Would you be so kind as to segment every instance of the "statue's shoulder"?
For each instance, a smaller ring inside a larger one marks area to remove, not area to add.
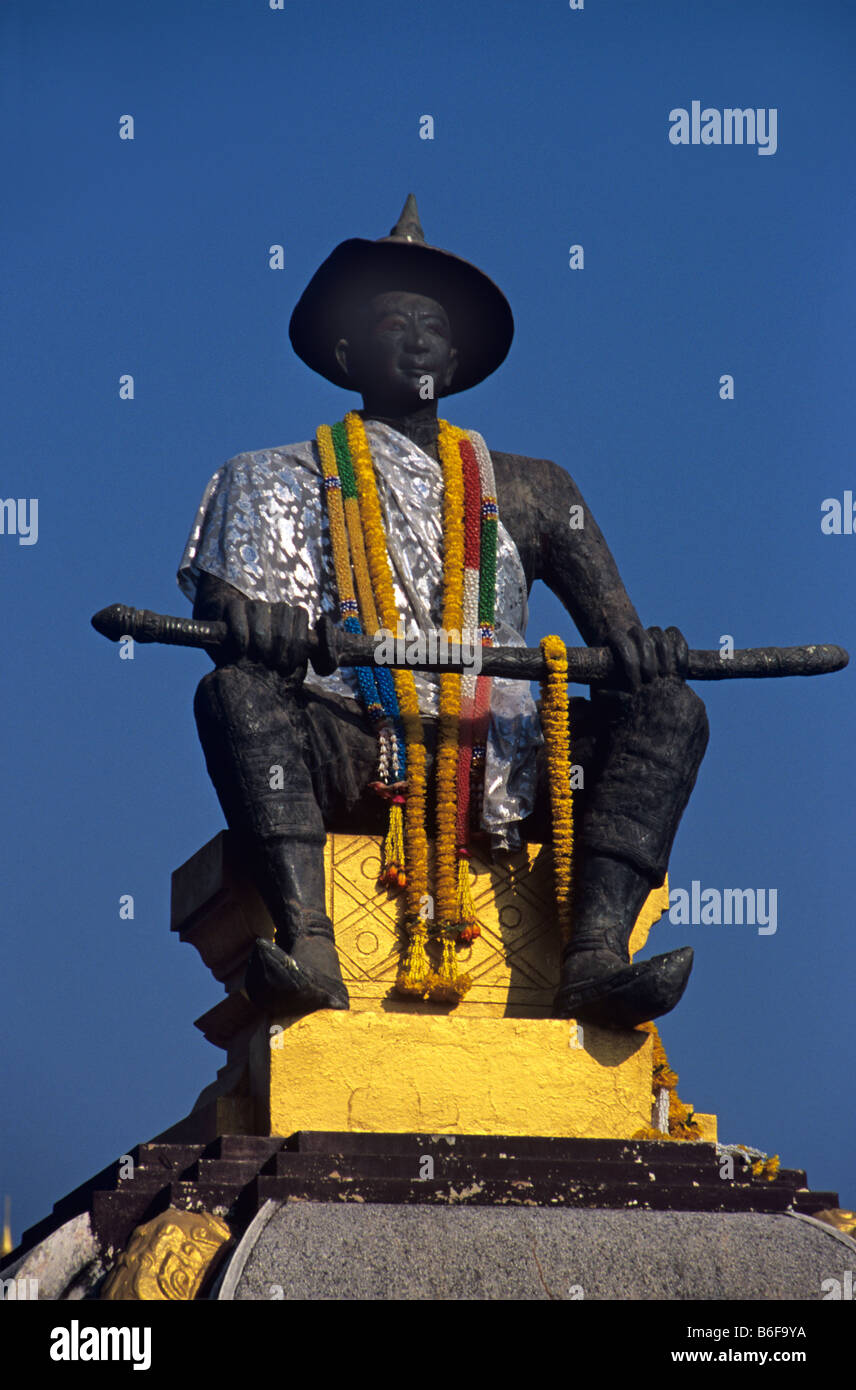
[[[251,482],[257,487],[272,486],[292,475],[316,475],[320,472],[313,441],[303,441],[298,443],[242,452],[228,459],[215,474],[212,483],[218,481],[221,486]]]
[[[518,498],[523,502],[530,502],[535,497],[541,505],[548,504],[553,499],[564,501],[576,485],[568,471],[553,460],[499,451],[490,449],[498,491],[510,498]]]
[[[495,466],[507,471],[516,471],[523,467],[533,467],[540,473],[558,472],[567,476],[566,470],[554,461],[549,459],[499,451],[491,448],[490,453]]]
[[[317,466],[317,457],[314,441],[308,440],[290,444],[241,452],[228,460],[224,466],[230,470],[249,469],[262,471],[292,466],[298,467]]]

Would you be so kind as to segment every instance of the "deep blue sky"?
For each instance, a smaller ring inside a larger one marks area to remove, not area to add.
[[[310,373],[290,350],[286,330],[291,307],[322,258],[345,237],[386,235],[410,189],[416,193],[428,239],[480,264],[509,295],[518,328],[507,363],[490,381],[448,403],[451,420],[481,430],[491,447],[556,458],[572,472],[605,533],[643,621],[681,626],[693,647],[833,641],[856,649],[853,596],[856,536],[821,534],[821,502],[853,488],[852,81],[856,20],[849,4],[591,0],[577,13],[561,0],[364,5],[185,0],[6,0],[1,13],[4,397],[2,497],[39,498],[38,544],[0,535],[5,659],[2,663],[3,1130],[0,1188],[12,1195],[15,1238],[78,1181],[184,1115],[223,1059],[191,1025],[220,995],[195,952],[169,935],[169,874],[223,825],[192,723],[192,691],[209,664],[203,653],[143,647],[131,663],[89,628],[90,614],[113,600],[186,613],[174,574],[202,489],[220,463],[240,451],[302,440],[358,402]],[[659,925],[648,949],[695,945],[696,965],[683,1005],[660,1026],[684,1099],[720,1117],[720,1137],[765,1148],[856,1207],[853,1077],[853,669],[813,681],[701,685],[712,725],[710,748],[672,856],[672,886],[776,888],[779,930],[764,938],[748,927]],[[668,111],[701,104],[778,109],[778,151],[670,145]],[[538,585],[528,638],[574,629],[555,599]],[[585,245],[585,271],[568,269],[568,246]],[[134,373],[135,401],[119,401],[118,378]],[[285,270],[268,269],[270,244],[285,244]],[[434,142],[418,139],[418,118],[435,116]],[[134,115],[136,139],[119,141],[119,117]],[[136,897],[135,921],[118,919],[123,893]],[[736,400],[719,400],[718,380],[733,373]]]

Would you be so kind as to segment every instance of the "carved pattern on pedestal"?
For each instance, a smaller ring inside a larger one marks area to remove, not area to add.
[[[472,1014],[550,1017],[559,975],[560,945],[554,905],[550,846],[530,845],[523,851],[496,864],[474,850],[470,863],[472,893],[482,934],[458,953],[459,964],[472,977],[473,987],[455,1011]],[[376,885],[380,866],[380,840],[374,837],[330,833],[325,853],[328,906],[352,1009],[387,1007],[413,1009],[413,1002],[398,1000],[391,992],[399,962],[401,899]],[[638,951],[644,944],[650,926],[668,905],[668,884],[650,894],[634,929],[631,951]],[[430,1007],[445,1012],[442,1006],[415,1005],[419,1010]]]

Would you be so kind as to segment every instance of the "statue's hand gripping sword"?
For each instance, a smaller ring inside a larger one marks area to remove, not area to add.
[[[847,651],[834,644],[739,649],[726,656],[718,650],[690,650],[685,679],[707,681],[735,678],[770,678],[820,675],[845,668],[850,660]],[[216,655],[227,643],[228,631],[225,622],[176,617],[116,604],[101,610],[90,619],[95,630],[116,643],[129,636],[136,642],[203,648]],[[346,633],[325,615],[310,635],[308,656],[317,675],[328,676],[338,667],[375,666],[379,646],[372,637]],[[524,680],[541,680],[548,674],[540,648],[495,647],[479,649],[481,674]],[[568,682],[592,686],[621,682],[617,666],[609,648],[568,648]],[[381,664],[418,671],[470,672],[471,667],[460,648],[452,645],[434,660],[409,661],[402,654]]]

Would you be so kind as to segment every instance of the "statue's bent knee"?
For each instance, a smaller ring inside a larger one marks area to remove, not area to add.
[[[288,689],[274,678],[237,666],[225,666],[209,672],[198,685],[194,700],[194,714],[208,769],[230,828],[240,833],[267,839],[281,836],[313,843],[324,843],[325,831],[309,773],[303,760],[300,737],[292,722]]]

